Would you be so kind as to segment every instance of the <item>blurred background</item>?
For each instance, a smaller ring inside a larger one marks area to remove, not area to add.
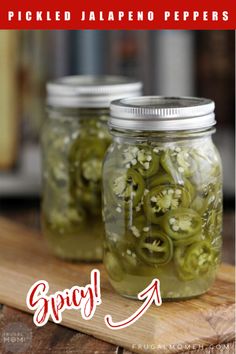
[[[41,183],[40,150],[39,143],[40,129],[46,117],[45,110],[45,84],[47,80],[66,75],[79,74],[119,74],[137,78],[144,81],[144,94],[171,95],[203,96],[213,99],[216,103],[217,132],[213,138],[222,156],[224,172],[224,204],[226,229],[230,227],[228,232],[233,238],[234,184],[234,133],[235,111],[235,31],[96,31],[92,30],[68,31],[56,31],[0,31],[0,113],[0,213],[20,220],[22,213],[26,213],[30,223],[38,223],[40,201]]]

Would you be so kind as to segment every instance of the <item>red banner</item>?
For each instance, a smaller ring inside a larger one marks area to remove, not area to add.
[[[143,0],[130,1],[106,0],[101,1],[87,0],[80,1],[70,0],[59,0],[55,1],[45,0],[9,0],[1,3],[0,8],[0,28],[3,29],[235,29],[236,25],[235,5],[235,1],[231,0],[218,1],[208,0],[180,0],[182,1],[164,0],[160,1],[156,0],[147,1]]]

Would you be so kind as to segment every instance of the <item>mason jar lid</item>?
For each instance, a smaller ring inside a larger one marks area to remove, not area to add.
[[[109,127],[116,129],[126,129],[140,131],[174,131],[198,129],[206,129],[216,124],[214,112],[215,105],[213,101],[205,98],[185,97],[174,97],[152,96],[143,96],[141,97],[126,98],[118,100],[112,102],[110,108],[110,114]]]
[[[103,108],[109,107],[111,101],[124,97],[139,96],[142,92],[142,83],[122,76],[92,76],[83,75],[79,76],[71,76],[63,77],[47,83],[47,105],[56,107],[89,108]]]

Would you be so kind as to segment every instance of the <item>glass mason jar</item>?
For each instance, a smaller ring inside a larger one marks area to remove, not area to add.
[[[197,296],[206,292],[214,281],[221,254],[222,212],[222,174],[220,157],[212,141],[213,126],[215,122],[214,113],[214,102],[208,99],[190,98],[140,97],[114,101],[111,105],[111,117],[109,123],[113,137],[113,142],[108,149],[103,169],[103,213],[106,232],[104,262],[110,281],[116,291],[123,296],[134,298],[155,278],[159,278],[162,298],[166,300],[185,299]]]
[[[43,233],[53,253],[62,258],[70,260],[97,261],[102,259],[102,239],[104,232],[101,214],[101,184],[102,162],[106,151],[111,141],[111,137],[107,127],[107,122],[109,114],[108,108],[111,100],[125,96],[141,95],[141,83],[121,77],[106,76],[102,77],[84,76],[73,76],[59,79],[53,82],[48,83],[47,90],[48,118],[43,128],[42,136],[43,177],[42,222]]]

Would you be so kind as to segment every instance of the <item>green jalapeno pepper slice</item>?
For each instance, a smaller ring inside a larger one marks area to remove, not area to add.
[[[172,239],[176,240],[185,239],[200,232],[201,231],[202,223],[201,216],[195,211],[191,209],[183,208],[177,208],[179,209],[168,211],[170,212],[166,213],[160,223],[164,230]]]
[[[71,173],[76,173],[76,178],[81,182],[87,185],[91,182],[92,183],[92,187],[94,190],[94,184],[98,183],[100,188],[101,173],[102,171],[102,164],[103,158],[108,147],[110,142],[109,136],[99,129],[96,126],[99,122],[94,122],[95,126],[96,130],[92,132],[89,125],[93,122],[86,122],[85,128],[82,124],[82,129],[79,136],[74,140],[70,147],[68,155],[70,166]],[[99,134],[102,134],[101,139]]]
[[[218,151],[214,148],[212,149],[210,148],[206,150],[202,151],[198,148],[199,149],[194,150],[194,156],[197,163],[197,176],[193,177],[197,177],[196,182],[196,183],[201,184],[209,183],[209,181],[213,181],[215,179],[221,178],[221,167],[219,163],[219,156]]]
[[[221,190],[222,189],[217,186],[213,186],[210,182],[210,184],[204,186],[204,187],[201,192],[198,192],[198,193],[194,199],[191,204],[191,208],[195,210],[200,214],[203,214],[209,210],[218,209],[219,206],[221,206],[222,200],[222,195]]]
[[[193,270],[189,270],[187,264],[185,264],[185,260],[184,257],[186,249],[185,247],[180,246],[175,249],[174,258],[175,263],[176,271],[180,280],[186,281],[190,281],[196,278],[196,272]]]
[[[147,184],[150,190],[156,186],[163,185],[170,185],[170,184],[174,185],[174,184],[182,186],[189,192],[191,199],[192,200],[193,200],[196,194],[196,189],[190,181],[186,178],[182,178],[181,181],[175,181],[173,177],[167,174],[164,174],[160,175],[156,175],[150,178]]]
[[[191,198],[191,202],[195,197],[197,192],[195,186],[188,180],[190,179],[184,178],[183,179],[183,186],[184,186],[186,190],[188,190]]]
[[[200,241],[204,238],[203,237],[201,233],[198,233],[186,238],[182,238],[178,239],[177,240],[173,239],[173,244],[175,247],[180,246],[187,246],[199,241]]]
[[[152,229],[152,231],[148,233],[143,233],[137,246],[136,251],[139,258],[144,262],[149,265],[163,265],[168,263],[171,259],[173,255],[173,244],[170,238],[165,234],[159,230]]]
[[[161,162],[163,169],[175,179],[179,180],[180,176],[183,176],[188,177],[193,175],[197,169],[197,163],[190,151],[185,148],[180,147],[176,147],[176,148],[166,150],[162,155],[161,158]]]
[[[159,166],[159,156],[154,152],[150,146],[142,145],[138,146],[128,146],[123,152],[123,163],[126,167],[130,167],[134,168],[145,178],[147,178],[152,176],[158,172]]]
[[[125,206],[127,209],[134,208],[140,201],[143,195],[144,189],[144,182],[142,176],[135,170],[130,168],[126,171],[122,170],[117,173],[112,177],[111,184],[111,191],[113,198],[117,205]]]
[[[161,185],[155,187],[148,192],[144,198],[144,208],[145,214],[148,220],[155,224],[158,224],[161,216],[170,210],[176,209],[180,207],[188,207],[191,200],[189,192],[182,186],[178,185]]]
[[[217,262],[217,254],[210,244],[207,240],[202,240],[204,241],[197,242],[187,247],[187,248],[180,247],[176,247],[174,259],[177,266],[177,270],[178,274],[181,279],[186,281],[188,280],[192,280],[205,274],[212,268],[216,266]]]
[[[135,166],[141,175],[145,178],[151,177],[157,173],[159,168],[159,157],[156,153],[152,152],[149,147],[143,147],[138,151],[137,156],[137,165]]]
[[[67,156],[68,144],[65,144],[65,132],[62,132],[60,136],[55,136],[53,140],[51,136],[50,139],[45,141],[43,144],[44,145],[43,150],[43,159],[46,169],[47,180],[50,180],[51,183],[55,183],[56,187],[62,187],[68,183],[69,179],[69,165],[67,160]],[[68,140],[70,143],[70,139],[68,136]]]
[[[80,136],[74,140],[69,150],[68,157],[69,161],[70,193],[73,197],[77,205],[86,208],[88,212],[94,215],[100,215],[101,205],[101,187],[102,167],[102,163],[105,152],[108,145],[108,141],[104,139],[99,139],[96,137],[82,137]]]
[[[101,178],[102,170],[102,163],[108,144],[107,142],[103,141],[102,142],[95,139],[82,139],[78,138],[78,140],[74,142],[69,153],[70,169],[71,174],[76,184],[82,187],[90,188],[94,190],[96,188],[100,189]]]
[[[175,184],[175,182],[173,178],[170,175],[166,174],[158,175],[160,174],[153,176],[149,179],[147,184],[150,190],[151,189],[155,187],[160,185],[164,185]]]

